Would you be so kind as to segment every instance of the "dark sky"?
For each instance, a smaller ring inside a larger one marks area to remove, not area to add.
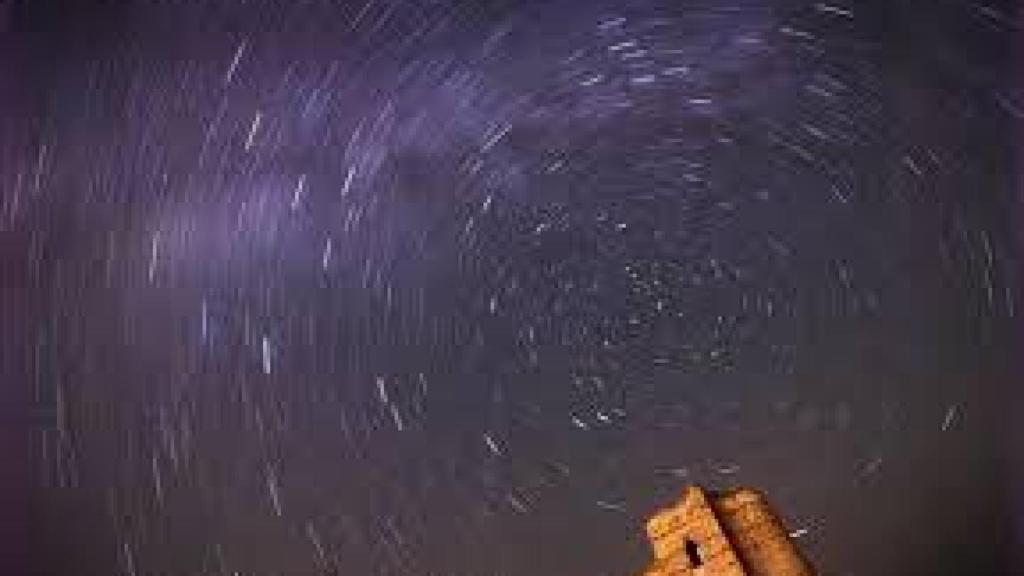
[[[1021,19],[1013,4],[954,0],[690,1],[225,0],[221,2],[17,0],[0,5],[0,292],[3,411],[4,574],[105,575],[625,576],[648,561],[641,522],[691,482],[717,488],[748,484],[766,491],[823,574],[880,576],[1012,574],[1013,520],[1023,518],[1020,407],[1020,236]]]

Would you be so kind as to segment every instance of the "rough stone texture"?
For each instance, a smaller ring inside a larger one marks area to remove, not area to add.
[[[785,528],[773,513],[762,495],[752,490],[743,489],[721,494],[709,494],[700,488],[691,486],[686,489],[678,503],[655,514],[647,523],[647,532],[654,554],[654,560],[643,576],[813,576],[813,570],[788,537]]]

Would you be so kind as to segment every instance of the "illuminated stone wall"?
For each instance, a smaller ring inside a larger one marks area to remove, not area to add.
[[[643,576],[811,576],[813,571],[790,540],[785,529],[760,494],[745,489],[718,495],[707,493],[696,487],[688,487],[678,503],[655,514],[647,523],[647,531],[655,559]]]

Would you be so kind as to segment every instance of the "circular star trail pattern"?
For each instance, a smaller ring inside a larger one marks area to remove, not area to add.
[[[1000,516],[1002,382],[1008,381],[1017,303],[1012,148],[1024,109],[1024,94],[1012,82],[1014,12],[1006,6],[948,0],[924,6],[911,2],[321,2],[119,3],[72,9],[50,2],[17,4],[6,13],[15,68],[29,90],[7,98],[18,116],[4,136],[2,227],[15,240],[17,289],[5,293],[18,336],[29,413],[35,561],[46,574],[217,574],[544,575],[636,573],[648,560],[642,521],[687,484],[758,486],[770,494],[816,565],[836,574],[984,573],[995,569],[1005,525]]]

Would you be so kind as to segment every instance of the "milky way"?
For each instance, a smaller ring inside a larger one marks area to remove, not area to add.
[[[964,2],[683,2],[307,1],[287,2],[14,3],[4,14],[4,128],[0,135],[0,227],[3,237],[6,370],[28,428],[32,565],[42,574],[626,575],[647,563],[641,522],[688,483],[756,486],[770,494],[812,560],[829,574],[996,574],[1006,538],[1007,404],[1019,310],[1014,147],[1024,108],[1012,57],[1018,22],[1011,6]]]

